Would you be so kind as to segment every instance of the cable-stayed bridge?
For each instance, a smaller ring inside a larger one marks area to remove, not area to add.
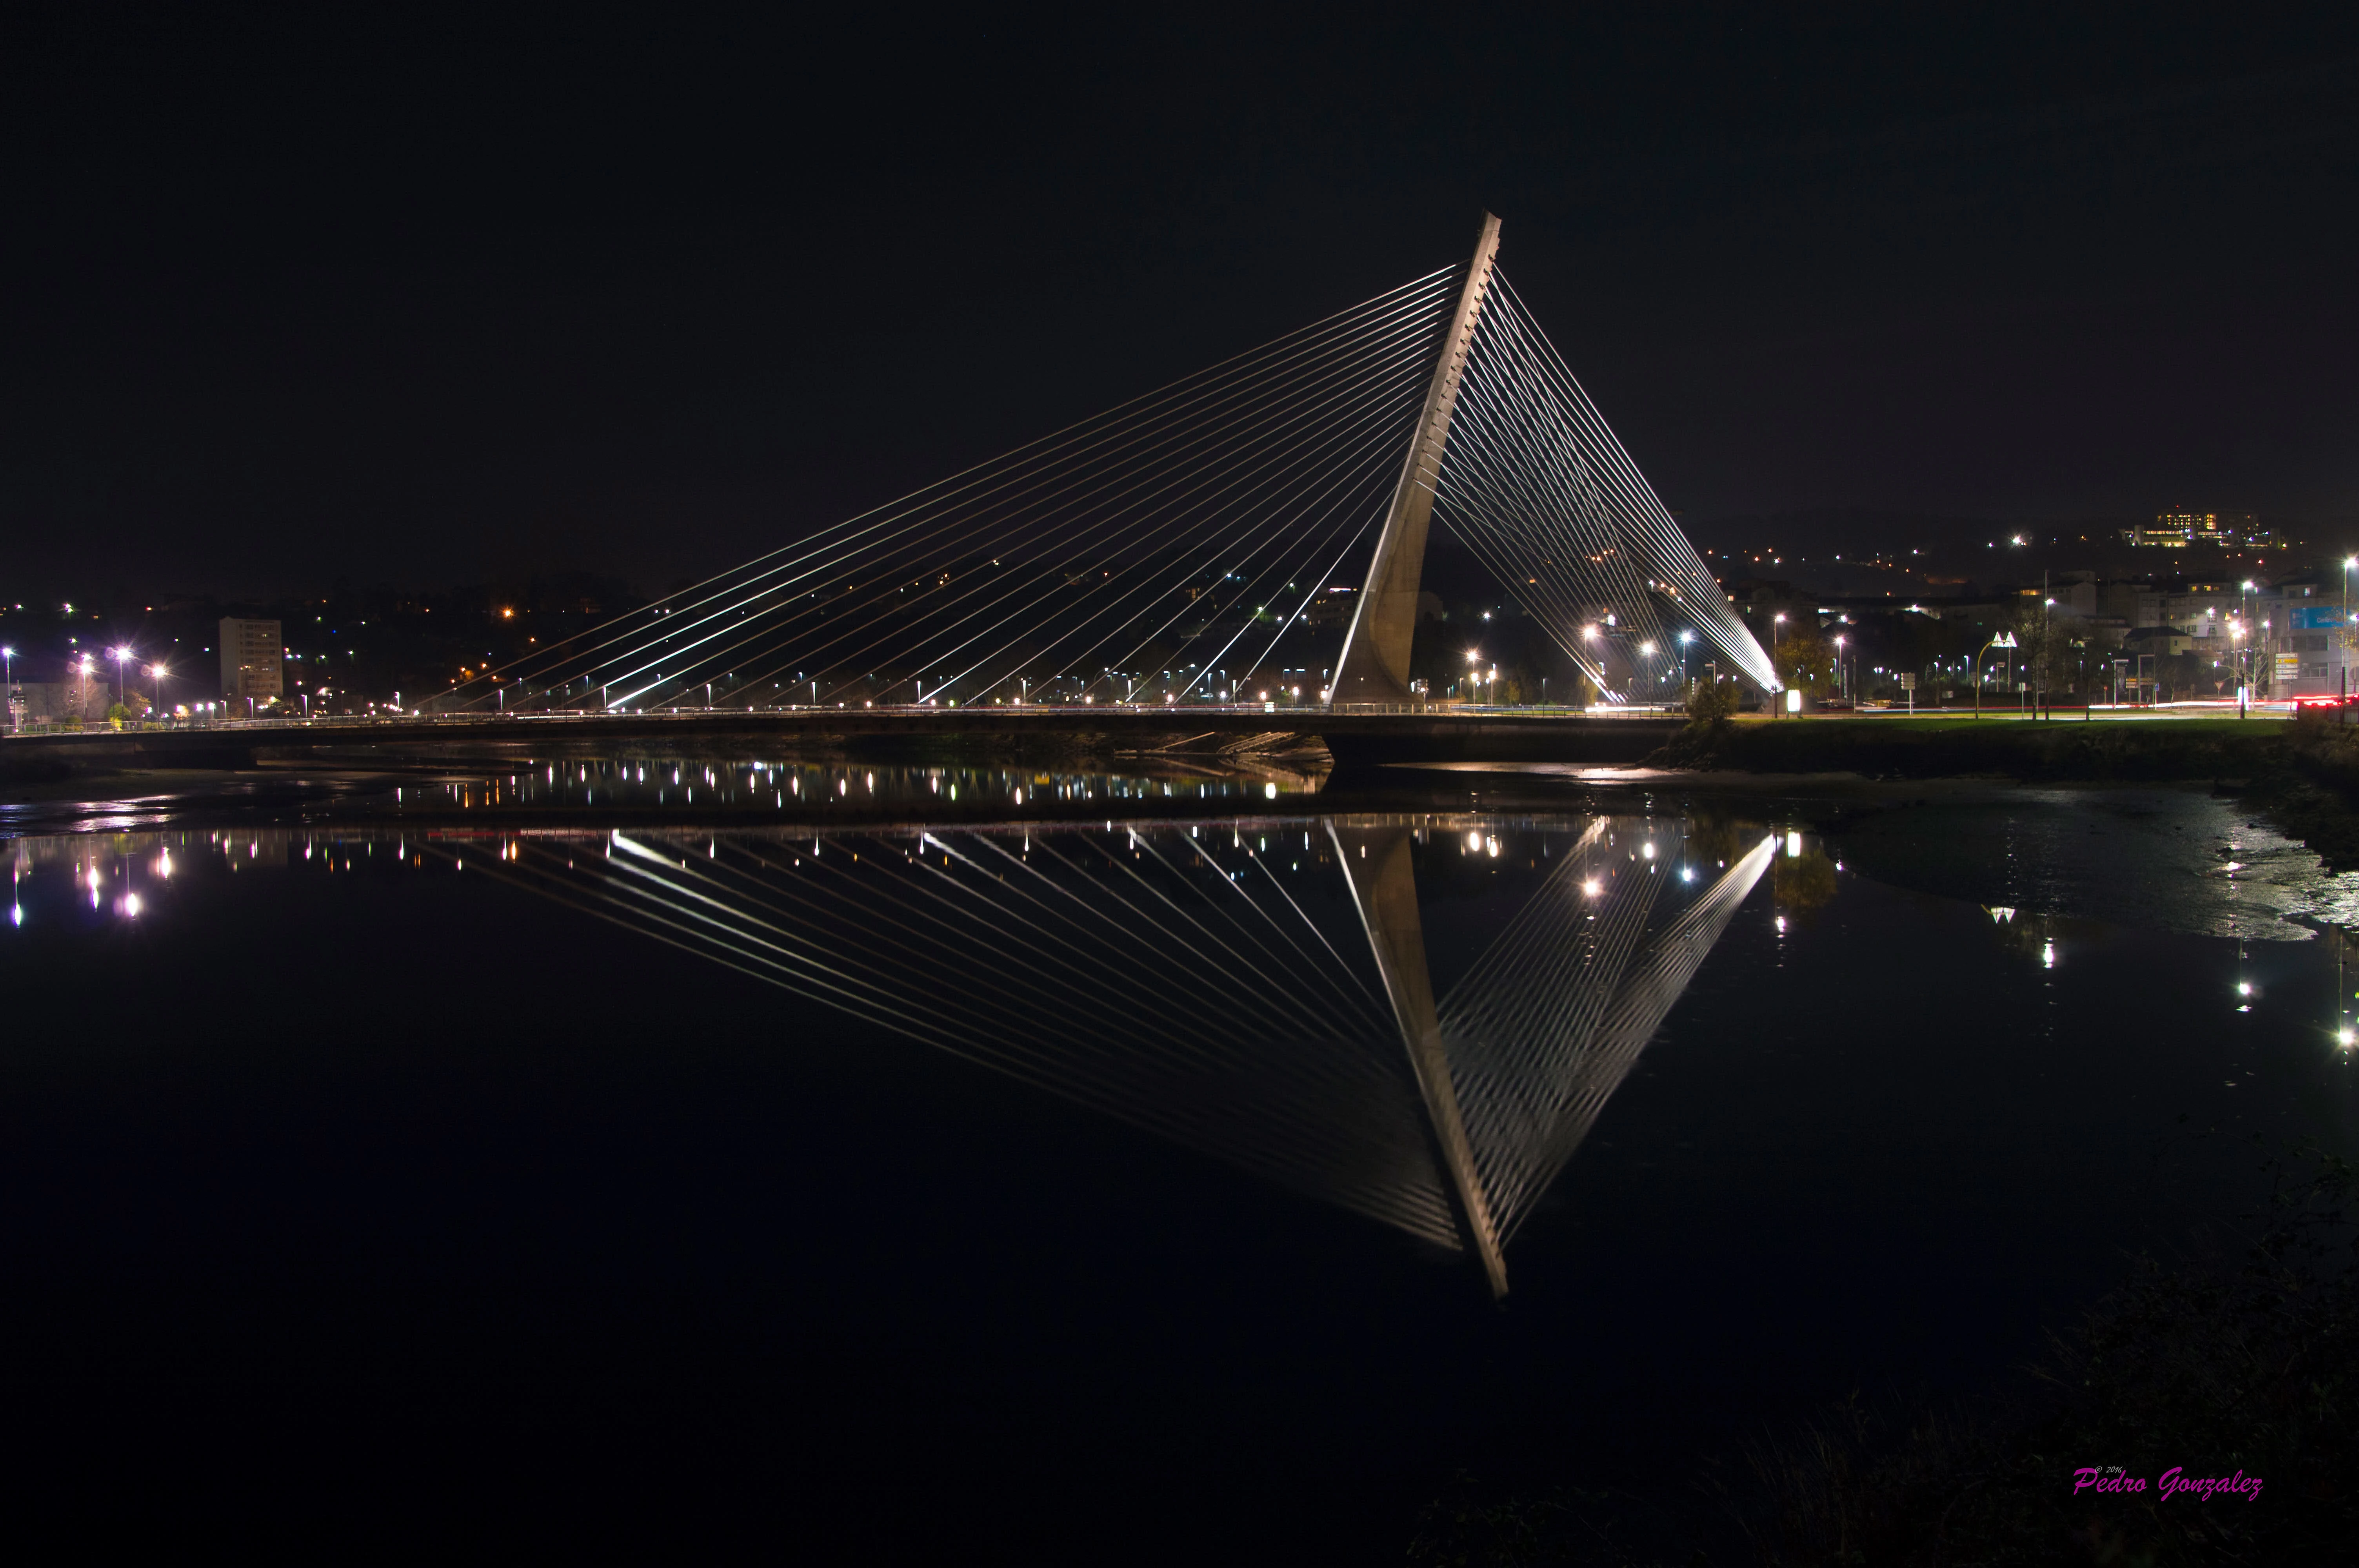
[[[1507,1290],[1505,1252],[1770,862],[1776,840],[1702,844],[1672,821],[1636,816],[1527,821],[1419,816],[856,831],[665,829],[502,836],[495,845],[435,837],[422,847],[848,1014],[1021,1079],[1299,1191],[1478,1259],[1495,1293]],[[1438,994],[1418,896],[1418,860],[1455,851],[1495,866],[1502,855],[1535,867],[1532,893]]]
[[[1413,659],[1427,541],[1435,520],[1475,555],[1606,705],[1677,700],[1686,643],[1767,690],[1778,685],[1769,661],[1496,263],[1500,223],[1487,215],[1473,255],[890,503],[802,538],[590,632],[455,683],[429,706],[439,712],[632,714],[695,708],[776,712],[870,708],[1180,707],[1313,703],[1329,711],[1395,712],[1422,707],[1431,695]]]

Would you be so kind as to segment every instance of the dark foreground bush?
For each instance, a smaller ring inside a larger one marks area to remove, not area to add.
[[[2029,1389],[2006,1395],[1999,1416],[1889,1415],[1854,1403],[1746,1456],[1746,1481],[1694,1497],[1681,1530],[1664,1530],[1661,1508],[1577,1493],[1487,1501],[1463,1484],[1428,1509],[1408,1553],[1411,1563],[1476,1567],[1550,1563],[1922,1564],[2293,1564],[2359,1563],[2359,1273],[2354,1273],[2354,1170],[2339,1158],[2312,1154],[2293,1173],[2279,1166],[2263,1232],[2238,1270],[2145,1268],[2055,1343]],[[2231,1484],[2204,1496],[2206,1480]]]

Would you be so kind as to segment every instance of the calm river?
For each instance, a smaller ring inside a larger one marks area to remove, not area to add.
[[[437,810],[414,823],[378,810],[176,816],[171,803],[82,804],[0,840],[0,1250],[12,1530],[94,1551],[111,1538],[403,1561],[459,1546],[504,1556],[1175,1563],[1397,1561],[1419,1509],[1462,1470],[1496,1486],[1599,1487],[1675,1512],[1746,1442],[1851,1395],[1960,1398],[1995,1385],[2144,1252],[2170,1258],[2233,1249],[2265,1154],[2289,1141],[2352,1142],[2354,989],[2336,927],[2359,900],[2297,849],[2199,790],[1928,795],[1826,831],[1779,800],[1569,795],[1562,810],[1322,814],[1291,774],[1054,776],[1044,787],[1097,818],[1010,822],[1035,775],[974,771],[947,792],[908,772],[853,820],[862,771],[765,765],[642,778],[614,762],[407,783]]]

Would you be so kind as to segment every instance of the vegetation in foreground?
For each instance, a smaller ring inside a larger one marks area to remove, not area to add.
[[[2359,1178],[2341,1158],[2310,1152],[2294,1169],[2279,1164],[2261,1236],[2235,1270],[2142,1266],[2132,1280],[2056,1340],[2027,1388],[2006,1396],[2000,1415],[1975,1420],[1923,1411],[1891,1418],[1854,1403],[1746,1456],[1745,1484],[1694,1494],[1682,1519],[1666,1519],[1664,1507],[1591,1492],[1488,1498],[1465,1483],[1427,1509],[1407,1553],[1411,1563],[1475,1568],[1553,1564],[1759,1564],[1766,1568],[2095,1563],[2131,1566],[2359,1563]],[[2167,1481],[2230,1478],[2239,1490],[2164,1492]]]

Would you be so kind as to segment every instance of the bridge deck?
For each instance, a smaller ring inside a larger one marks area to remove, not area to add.
[[[1618,716],[1507,710],[1444,710],[1418,713],[1334,713],[1318,709],[1185,709],[1108,707],[1089,708],[698,711],[656,715],[540,715],[507,718],[290,720],[185,729],[113,730],[0,738],[0,757],[14,764],[46,756],[81,767],[214,767],[248,765],[258,754],[363,748],[375,752],[481,747],[692,746],[822,746],[854,750],[945,749],[969,742],[996,749],[1036,742],[1076,750],[1215,750],[1253,737],[1322,741],[1341,767],[1399,761],[1519,761],[1634,762],[1657,750],[1682,722],[1661,713]]]

